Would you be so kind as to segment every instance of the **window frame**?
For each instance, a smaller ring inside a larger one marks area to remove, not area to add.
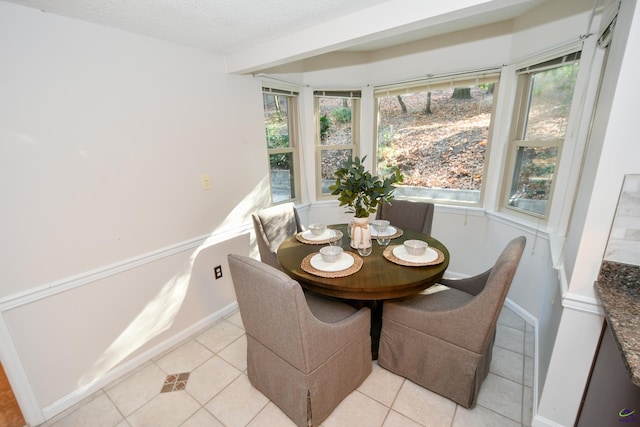
[[[535,63],[523,68],[519,68],[516,72],[517,79],[516,96],[513,109],[511,127],[509,134],[506,162],[504,172],[500,204],[500,210],[510,213],[524,220],[534,220],[539,223],[548,223],[554,199],[565,143],[569,136],[568,131],[571,125],[571,111],[575,108],[574,104],[577,87],[577,76],[580,71],[581,51],[578,49],[552,58]],[[535,74],[578,62],[579,66],[574,84],[572,97],[563,139],[523,139],[529,116],[529,108],[532,96],[532,79]],[[557,153],[544,214],[509,204],[516,172],[520,168],[516,165],[520,148],[555,148]]]
[[[359,156],[360,138],[361,90],[314,90],[313,95],[315,134],[315,166],[316,200],[334,199],[338,196],[331,195],[331,192],[322,192],[322,156],[323,152],[339,150],[352,150],[352,158]],[[352,101],[351,112],[351,144],[339,145],[322,145],[320,123],[320,98],[330,98],[349,99]]]
[[[480,186],[478,201],[446,199],[416,195],[401,195],[402,185],[396,193],[396,197],[406,199],[428,201],[441,205],[471,207],[482,207],[485,199],[489,165],[497,108],[500,92],[501,67],[491,67],[486,69],[447,73],[436,75],[430,75],[426,78],[378,86],[374,88],[374,165],[374,169],[378,174],[379,120],[380,98],[391,96],[469,86],[478,86],[482,84],[494,83],[493,99],[491,107],[491,115],[487,133],[487,142],[482,170],[482,182]],[[420,187],[429,190],[429,187]],[[466,190],[456,189],[462,191]]]
[[[288,129],[289,147],[269,148],[269,142],[267,136],[266,123],[265,126],[265,140],[267,151],[267,164],[269,175],[270,201],[274,205],[290,202],[300,202],[300,197],[301,183],[299,151],[300,143],[300,126],[299,93],[296,91],[280,88],[271,85],[262,87],[263,103],[263,116],[264,114],[264,95],[283,96],[287,97]],[[273,189],[272,185],[273,179],[271,164],[271,156],[275,154],[290,154],[292,155],[292,162],[293,172],[291,175],[294,181],[291,187],[293,193],[293,197],[275,201]]]

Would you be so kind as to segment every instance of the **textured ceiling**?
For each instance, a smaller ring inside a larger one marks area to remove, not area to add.
[[[244,74],[259,72],[288,64],[290,70],[301,70],[306,59],[342,51],[372,52],[449,33],[513,19],[549,0],[251,0],[0,0],[40,10],[45,13],[59,15],[201,49],[226,57],[227,72]],[[590,4],[594,0],[579,0]]]
[[[12,3],[39,9],[45,12],[78,19],[203,49],[220,54],[226,54],[286,35],[308,27],[324,23],[342,15],[347,15],[389,0],[109,0],[5,0]]]

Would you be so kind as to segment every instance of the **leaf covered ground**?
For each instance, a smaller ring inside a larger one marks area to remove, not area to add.
[[[430,113],[426,113],[427,99],[427,92],[411,95],[402,95],[402,101],[406,108],[406,113],[395,95],[380,99],[378,133],[379,131],[377,160],[379,173],[384,174],[396,165],[404,175],[406,185],[442,188],[479,189],[482,181],[482,173],[486,150],[492,100],[493,96],[486,91],[473,91],[471,99],[452,99],[453,89],[431,92]],[[332,120],[327,136],[326,143],[344,145],[350,143],[350,133],[348,124]],[[339,166],[344,157],[341,152],[329,152],[322,163],[326,175]],[[334,108],[339,108],[341,101],[336,99]],[[326,114],[331,117],[330,110],[324,110]]]

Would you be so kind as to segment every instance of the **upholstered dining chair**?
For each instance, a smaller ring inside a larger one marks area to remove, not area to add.
[[[489,373],[497,321],[526,243],[525,237],[521,236],[508,243],[492,268],[476,276],[464,279],[441,279],[440,283],[449,288],[440,292],[422,294],[403,301],[385,301],[378,359],[379,365],[451,400],[466,408],[474,407],[482,382]]]
[[[262,261],[274,267],[280,268],[276,253],[279,246],[286,238],[296,233],[304,230],[297,211],[293,203],[286,203],[263,209],[252,215],[256,239],[260,255]]]
[[[356,309],[347,304],[314,296],[310,293],[303,293],[300,284],[284,273],[266,264],[247,257],[231,254],[228,258],[230,271],[247,340],[247,372],[251,384],[265,395],[299,426],[316,426],[326,419],[340,402],[360,385],[372,370],[370,328],[370,310],[366,308]]]
[[[417,202],[406,200],[392,199],[391,204],[385,203],[381,204],[376,213],[376,219],[390,220],[391,225],[396,225],[402,229],[407,229],[431,235],[432,226],[434,211],[434,204],[427,202]]]

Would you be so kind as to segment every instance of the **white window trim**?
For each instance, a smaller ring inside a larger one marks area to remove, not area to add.
[[[289,102],[288,108],[289,134],[289,147],[277,148],[267,148],[267,165],[269,177],[269,195],[271,203],[275,205],[290,202],[298,202],[302,200],[301,195],[301,182],[302,176],[300,166],[301,165],[300,158],[301,134],[300,129],[300,95],[297,90],[264,82],[261,92],[263,94],[268,94],[286,96],[291,98],[295,98],[295,103]],[[272,179],[271,173],[270,156],[273,154],[282,154],[284,153],[292,153],[293,160],[294,196],[295,197],[277,201],[273,201],[273,191],[271,187]]]
[[[593,117],[605,59],[606,50],[597,47],[597,37],[589,37],[578,42],[569,43],[557,48],[524,58],[505,67],[503,73],[510,73],[508,77],[504,76],[502,81],[511,80],[513,85],[510,100],[512,107],[517,101],[517,71],[524,67],[542,63],[553,58],[581,50],[581,62],[576,80],[572,105],[568,120],[566,133],[554,174],[555,181],[546,220],[527,213],[520,213],[512,209],[505,209],[505,200],[507,200],[513,171],[510,159],[512,151],[511,146],[511,129],[504,131],[504,161],[495,205],[496,213],[500,212],[504,215],[524,224],[537,224],[536,228],[542,226],[549,233],[556,236],[565,236],[569,226],[583,165],[583,159],[590,135],[590,127],[588,123]],[[503,115],[510,115],[509,122],[513,117],[513,112],[505,110]],[[555,199],[552,195],[562,195]]]
[[[314,90],[313,104],[314,110],[314,120],[315,136],[314,140],[315,148],[315,182],[316,200],[325,200],[337,198],[329,193],[322,193],[322,154],[324,151],[341,150],[352,150],[352,157],[359,156],[361,117],[361,104],[362,102],[359,88],[352,90]],[[352,143],[343,145],[321,145],[319,122],[320,118],[319,97],[327,97],[344,98],[347,96],[331,96],[339,93],[346,94],[351,92],[358,93],[358,96],[349,98],[355,101],[352,105]]]
[[[582,52],[575,86],[564,139],[549,141],[525,140],[515,139],[515,136],[521,134],[523,124],[522,115],[528,114],[529,90],[530,79],[522,76],[522,70],[531,66],[537,72],[560,66],[562,64],[557,64],[550,67],[536,67],[537,65],[556,58],[583,50],[583,43],[572,43],[559,49],[555,49],[527,59],[515,64],[516,71],[514,76],[515,86],[515,97],[512,107],[512,118],[507,143],[507,154],[500,194],[499,210],[526,221],[533,221],[543,224],[548,227],[552,213],[557,202],[553,196],[557,194],[563,194],[563,190],[567,190],[566,183],[562,187],[558,181],[562,171],[569,166],[564,161],[566,146],[575,145],[572,135],[576,127],[577,118],[582,114],[583,105],[578,105],[576,101],[579,91],[579,79],[583,71]],[[557,147],[558,153],[552,179],[552,183],[548,197],[545,213],[541,214],[509,205],[510,193],[515,167],[516,154],[519,147]],[[523,86],[522,81],[527,82]]]
[[[487,195],[487,183],[490,172],[489,166],[495,137],[498,133],[495,126],[501,97],[500,90],[503,70],[499,67],[490,67],[490,68],[447,73],[436,75],[430,75],[425,78],[416,79],[376,86],[373,90],[374,111],[373,130],[373,155],[371,160],[377,174],[378,130],[378,124],[379,98],[424,91],[438,90],[470,85],[477,85],[495,82],[494,95],[494,101],[492,105],[491,118],[488,131],[486,152],[483,167],[483,178],[480,190],[480,196],[478,202],[471,202],[436,199],[427,199],[423,197],[410,197],[400,196],[399,198],[414,200],[428,200],[443,206],[458,206],[464,208],[484,208]]]
[[[563,196],[552,203],[547,220],[547,227],[551,232],[565,235],[568,228],[577,192],[583,165],[583,160],[590,135],[591,126],[589,122],[593,120],[606,54],[606,49],[598,48],[596,36],[584,40],[581,57],[581,63],[576,80],[574,96],[576,107],[571,109],[568,123],[567,132],[558,166],[555,193]]]

